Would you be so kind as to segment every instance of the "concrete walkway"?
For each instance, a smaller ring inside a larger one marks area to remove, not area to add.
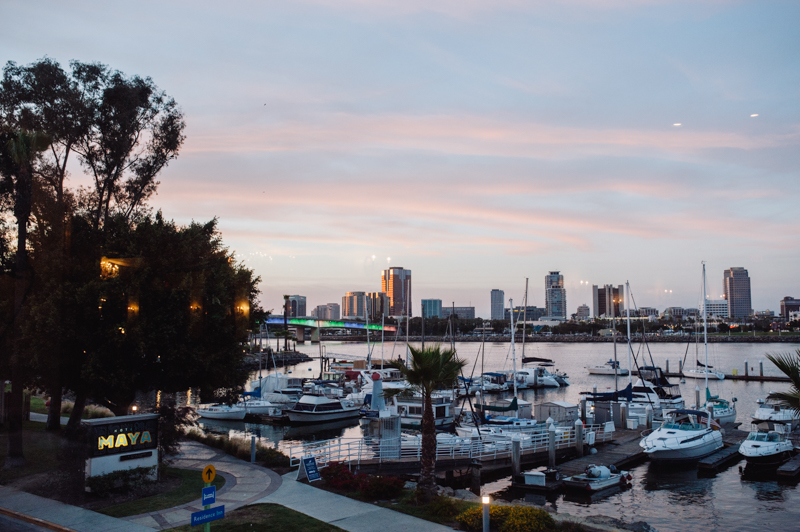
[[[30,415],[30,421],[46,423],[48,416],[45,414],[43,414],[32,412],[28,415]],[[60,419],[60,423],[63,427],[68,423],[70,417],[63,417],[63,415]]]
[[[283,476],[283,483],[275,492],[255,502],[279,504],[351,532],[373,532],[377,530],[384,532],[404,532],[408,531],[421,532],[442,532],[452,530],[448,527],[440,525],[395,511],[358,501],[320,489],[304,483],[295,481],[297,473],[293,472]]]
[[[22,516],[32,517],[43,521],[57,525],[56,530],[61,529],[74,530],[82,532],[151,532],[155,529],[129,522],[125,520],[111,517],[88,510],[24,492],[0,485],[0,507]]]
[[[198,470],[198,476],[208,463],[215,467],[217,475],[222,475],[226,481],[224,487],[217,492],[215,507],[224,504],[226,514],[238,508],[255,502],[271,494],[281,486],[282,478],[272,471],[232,457],[212,448],[193,441],[183,441],[181,445],[181,452],[174,460],[172,465],[177,468]],[[167,529],[190,523],[191,513],[199,511],[203,508],[200,498],[194,501],[177,507],[124,518],[131,523],[148,527],[157,530]]]

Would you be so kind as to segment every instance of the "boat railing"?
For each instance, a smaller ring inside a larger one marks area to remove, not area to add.
[[[358,467],[363,463],[376,463],[406,461],[420,461],[422,452],[421,437],[407,439],[399,438],[378,440],[365,438],[337,439],[315,442],[289,447],[287,451],[291,466],[298,466],[302,457],[315,457],[319,468],[323,468],[332,463],[346,463],[351,467]],[[502,439],[485,437],[469,439],[454,437],[450,440],[437,440],[436,459],[454,459],[487,460],[510,458],[513,444],[511,439]],[[549,430],[538,433],[521,435],[519,439],[521,452],[525,454],[549,451]],[[591,445],[612,440],[614,432],[605,430],[608,425],[586,425],[584,429],[584,442]],[[563,449],[574,447],[576,443],[576,434],[575,427],[555,431],[555,449]]]

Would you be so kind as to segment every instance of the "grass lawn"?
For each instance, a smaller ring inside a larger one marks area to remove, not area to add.
[[[30,411],[35,413],[48,414],[44,399],[39,397],[33,396],[31,398]]]
[[[171,491],[112,506],[97,510],[99,512],[114,517],[123,517],[145,513],[181,505],[200,498],[201,490],[205,485],[202,479],[201,471],[171,468],[167,468],[165,474],[171,476],[180,478],[181,482],[179,487]],[[225,479],[218,474],[212,483],[219,490],[225,485]]]
[[[379,505],[383,507],[429,521],[446,525],[453,525],[456,516],[473,507],[481,506],[477,503],[448,498],[444,498],[434,499],[431,504],[425,505],[418,505],[415,501],[415,492],[408,490],[404,490],[403,494],[395,503],[389,502],[380,502]]]
[[[11,469],[4,469],[8,439],[7,431],[0,432],[0,447],[3,451],[0,455],[0,484],[5,484],[22,477],[54,470],[58,468],[58,452],[61,446],[61,437],[57,434],[45,432],[45,424],[25,421],[23,425],[24,454],[27,462],[23,467]]]
[[[338,527],[328,524],[277,504],[255,504],[238,509],[226,514],[225,518],[210,523],[211,531],[222,532],[246,532],[265,531],[296,532],[319,532],[342,531]],[[188,525],[168,530],[175,532],[195,532],[201,528]]]

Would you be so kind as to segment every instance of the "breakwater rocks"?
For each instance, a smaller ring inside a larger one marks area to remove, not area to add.
[[[717,336],[712,335],[708,337],[709,343],[800,343],[800,334],[792,335],[779,335],[750,336],[746,335],[732,336],[723,335]],[[525,343],[548,343],[552,342],[575,343],[612,343],[614,338],[610,337],[579,335],[530,335],[525,338]],[[686,343],[690,341],[694,341],[695,337],[690,335],[655,335],[647,334],[646,341],[654,343]],[[346,337],[338,336],[336,337],[322,337],[323,341],[351,342],[366,341],[366,336],[354,336]],[[449,337],[435,337],[425,336],[425,342],[447,344],[453,340]],[[486,337],[486,342],[506,343],[511,341],[510,335]],[[481,342],[482,338],[478,336],[455,336],[455,342]],[[421,342],[422,338],[418,336],[408,336],[410,342]],[[641,335],[632,335],[632,342],[639,343],[642,339]],[[627,338],[623,336],[617,336],[617,342],[626,342]],[[385,342],[394,342],[394,337],[387,336]],[[522,342],[522,336],[517,334],[515,342]],[[374,342],[375,338],[371,336],[369,341]],[[397,339],[404,341],[405,335]]]
[[[244,367],[252,371],[260,368],[269,369],[276,367],[280,367],[294,365],[305,362],[312,361],[311,357],[304,353],[290,351],[288,352],[281,352],[273,354],[264,353],[246,354],[244,361]]]

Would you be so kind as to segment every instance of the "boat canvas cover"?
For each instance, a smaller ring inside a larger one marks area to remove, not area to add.
[[[663,374],[661,368],[652,366],[642,366],[639,370],[639,375],[642,379],[650,382],[657,387],[668,387],[679,386],[676,384],[671,384]]]
[[[628,401],[632,401],[632,386],[630,383],[625,389],[613,392],[592,394],[592,393],[587,394],[587,399],[593,401],[617,401],[621,399],[624,399]]]
[[[516,396],[507,407],[499,406],[492,406],[477,404],[475,409],[479,410],[497,412],[514,411],[518,409],[518,404]]]

